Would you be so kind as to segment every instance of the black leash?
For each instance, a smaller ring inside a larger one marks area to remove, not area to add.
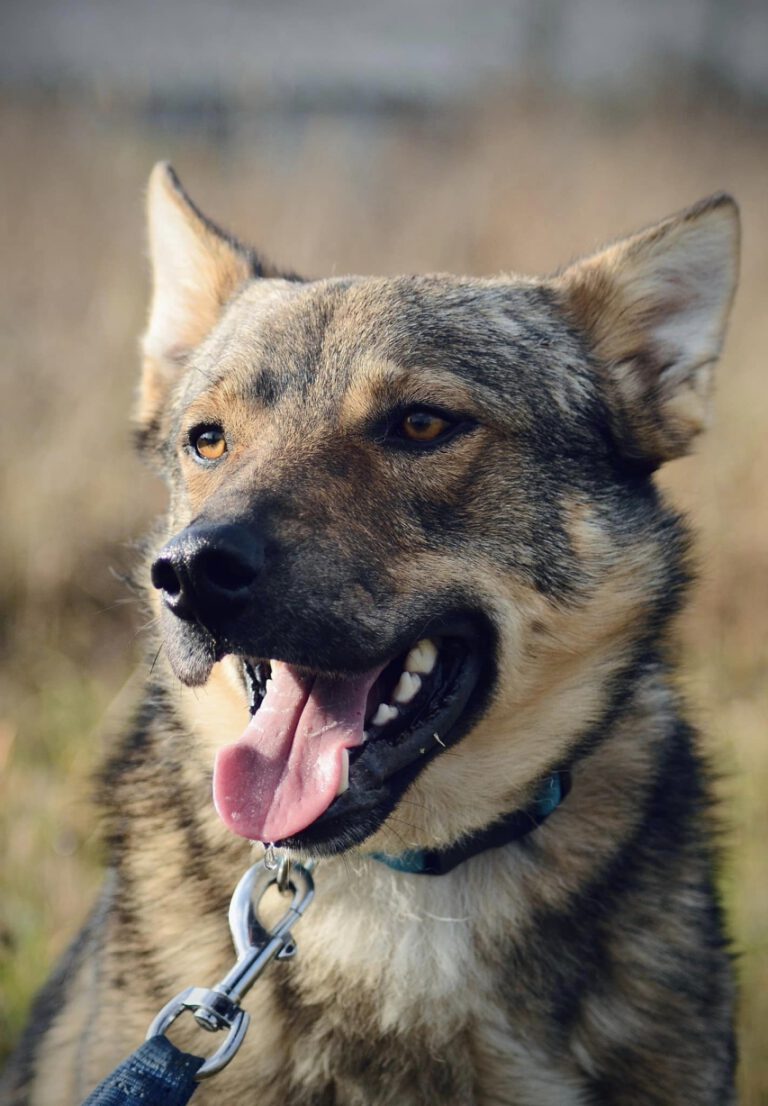
[[[147,1040],[109,1075],[86,1099],[82,1106],[175,1106],[186,1106],[198,1085],[198,1073],[205,1059],[178,1050],[165,1036],[154,1036]]]

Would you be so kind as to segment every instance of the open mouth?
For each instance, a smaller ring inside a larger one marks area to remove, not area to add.
[[[301,668],[280,661],[241,657],[245,685],[250,698],[251,721],[239,741],[219,751],[214,776],[214,800],[220,816],[232,831],[250,839],[296,847],[322,846],[322,852],[333,852],[363,840],[379,826],[423,766],[466,733],[479,711],[489,680],[490,658],[481,656],[477,633],[441,633],[418,640],[394,658],[361,674],[333,674]]]

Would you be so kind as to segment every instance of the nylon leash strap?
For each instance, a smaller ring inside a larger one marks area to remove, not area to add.
[[[186,1106],[198,1086],[197,1073],[204,1062],[203,1058],[179,1051],[165,1036],[154,1036],[146,1041],[129,1057],[118,1066],[86,1099],[82,1106],[160,1106]]]

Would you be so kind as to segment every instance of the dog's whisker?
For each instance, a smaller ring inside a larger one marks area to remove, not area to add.
[[[398,830],[393,826],[388,823],[388,827],[392,834],[396,837],[403,847],[406,852],[411,846],[410,844]]]
[[[149,668],[149,676],[152,676],[156,665],[164,646],[162,641],[154,655],[153,659]]]
[[[393,814],[390,814],[387,820],[387,825],[391,825],[393,821],[417,833],[421,831],[419,827],[414,825],[406,820],[399,817]]]

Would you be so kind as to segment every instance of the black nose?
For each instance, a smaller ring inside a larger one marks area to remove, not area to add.
[[[244,524],[192,524],[167,543],[151,566],[151,579],[154,586],[162,592],[165,605],[183,620],[197,619],[210,629],[216,629],[223,620],[239,613],[252,598],[253,588],[264,564],[264,543]]]

